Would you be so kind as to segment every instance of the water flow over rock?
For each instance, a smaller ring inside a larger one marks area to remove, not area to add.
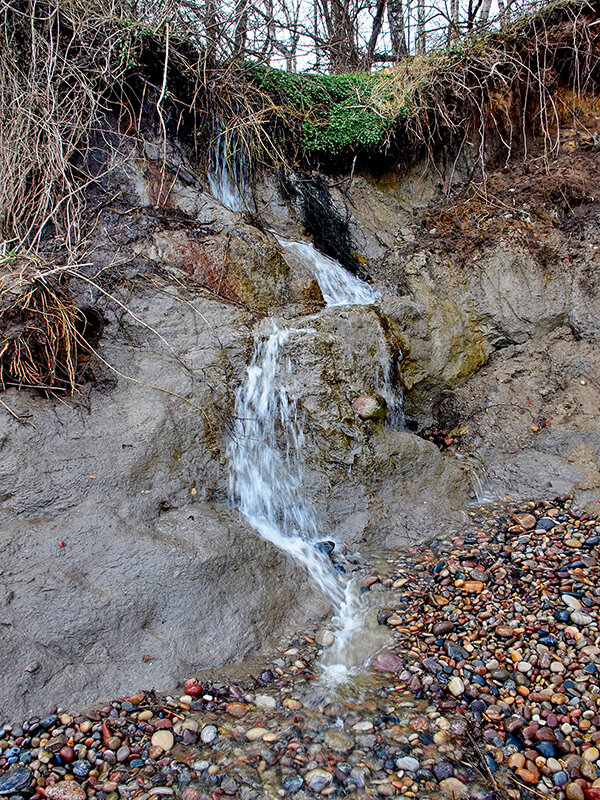
[[[368,611],[362,602],[358,586],[347,573],[337,571],[328,547],[324,547],[315,509],[305,493],[304,434],[301,415],[296,399],[291,395],[287,385],[292,380],[292,362],[284,350],[291,336],[315,336],[315,330],[282,327],[272,319],[272,330],[266,339],[257,335],[253,358],[248,368],[246,382],[237,390],[234,431],[229,445],[230,491],[232,500],[260,536],[303,565],[324,593],[331,600],[337,634],[323,661],[325,683],[330,685],[345,680],[349,668],[362,666],[381,645],[381,628],[371,637],[368,626]]]
[[[288,241],[277,236],[278,241],[284,249],[292,252],[311,269],[318,282],[325,301],[328,307],[351,305],[370,305],[376,302],[380,295],[371,287],[363,281],[349,272],[338,262],[320,253],[311,243],[303,242]]]
[[[304,433],[296,399],[291,396],[285,382],[293,377],[291,360],[285,353],[285,346],[291,336],[315,336],[314,330],[285,327],[272,320],[272,333],[264,340],[257,336],[253,357],[247,372],[246,383],[239,388],[236,397],[234,433],[229,446],[230,490],[232,501],[262,537],[301,563],[332,602],[338,632],[325,660],[325,677],[329,683],[345,679],[348,667],[361,666],[372,653],[354,652],[353,643],[363,629],[364,615],[357,588],[347,575],[337,571],[325,548],[318,547],[321,537],[314,507],[304,494]],[[323,255],[307,242],[289,242],[275,235],[282,247],[291,252],[313,272],[318,282],[327,306],[371,305],[380,297],[377,292],[334,260]],[[224,157],[217,151],[217,166],[211,185],[214,196],[233,210],[241,194],[231,189],[231,177]]]
[[[343,583],[327,556],[315,547],[320,537],[314,508],[304,495],[302,488],[304,436],[295,399],[290,396],[284,382],[291,372],[291,363],[283,348],[291,335],[310,335],[311,331],[281,328],[273,321],[273,333],[264,341],[257,339],[253,359],[247,371],[247,382],[239,388],[236,399],[236,419],[233,436],[229,447],[231,496],[236,505],[262,537],[303,564],[326,595],[330,597],[336,611],[340,610],[344,595]]]
[[[242,154],[237,153],[228,155],[225,136],[219,135],[213,152],[211,169],[207,174],[211,195],[223,205],[233,211],[242,212],[247,209],[248,177],[248,171],[247,158]]]

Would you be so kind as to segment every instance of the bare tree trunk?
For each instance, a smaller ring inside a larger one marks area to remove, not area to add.
[[[315,62],[315,68],[318,72],[321,66],[322,49],[318,43],[319,39],[319,27],[318,6],[317,2],[313,2],[313,31],[314,39],[316,43],[315,53],[316,57]]]
[[[469,0],[468,10],[467,27],[468,30],[472,30],[473,27],[480,9],[484,1],[485,0]]]
[[[286,30],[289,37],[289,42],[287,46],[288,51],[286,55],[286,68],[288,72],[296,71],[297,65],[296,57],[300,36],[299,21],[300,17],[302,0],[295,0],[295,3],[290,0],[283,0],[282,5],[282,9],[284,13]]]
[[[208,66],[213,66],[216,62],[218,34],[217,26],[218,28],[217,12],[215,0],[206,0],[204,8],[204,30],[206,45],[206,61]]]
[[[492,0],[484,0],[481,10],[479,20],[482,26],[487,25],[491,8]]]
[[[377,5],[370,38],[367,46],[367,50],[365,62],[365,68],[370,69],[373,63],[377,42],[381,32],[386,4],[386,0],[377,0]]]
[[[449,43],[459,37],[459,0],[451,0],[450,7],[450,17],[448,29],[448,41]]]
[[[237,0],[235,8],[235,17],[236,23],[234,37],[234,50],[233,54],[234,58],[243,58],[246,49],[248,30],[248,0]]]
[[[261,51],[261,57],[263,61],[269,59],[273,51],[274,41],[275,37],[274,30],[274,11],[273,0],[264,0],[265,8],[264,7],[265,27],[265,36]]]
[[[392,56],[399,61],[408,55],[408,49],[406,40],[405,21],[403,4],[403,0],[388,0],[387,9],[388,24],[389,24],[392,49]]]
[[[416,49],[418,54],[423,54],[425,51],[426,42],[425,23],[425,5],[424,0],[417,0],[417,32]]]
[[[356,44],[356,32],[350,11],[350,0],[331,0],[330,10],[331,18],[329,50],[331,70],[335,73],[339,73],[355,69],[360,66],[360,58]]]

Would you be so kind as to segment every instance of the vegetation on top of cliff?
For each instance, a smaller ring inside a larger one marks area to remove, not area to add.
[[[440,145],[452,145],[454,154],[468,141],[478,145],[482,174],[488,158],[508,159],[515,150],[526,153],[531,136],[542,142],[546,160],[556,153],[561,134],[556,89],[567,87],[576,95],[597,90],[599,80],[600,36],[598,0],[562,0],[493,31],[474,28],[442,50],[418,54],[380,72],[358,71],[346,74],[294,74],[235,57],[221,64],[192,37],[185,37],[167,8],[157,6],[153,17],[140,17],[126,0],[63,0],[4,0],[0,20],[0,243],[2,291],[0,352],[3,388],[7,376],[18,385],[63,383],[71,389],[78,355],[72,344],[82,335],[74,317],[65,328],[61,315],[71,302],[62,281],[72,267],[85,262],[86,239],[104,202],[102,182],[123,144],[142,149],[147,131],[162,144],[157,209],[168,195],[167,141],[178,138],[194,149],[199,162],[208,158],[218,140],[232,157],[242,153],[252,165],[263,164],[283,168],[352,167],[358,158],[387,158],[394,164],[408,163],[419,153],[433,154]],[[35,265],[36,255],[50,244],[68,267],[65,273],[53,275]],[[23,311],[20,331],[37,332],[30,341],[25,333],[17,343],[6,332],[6,325]],[[19,272],[18,304],[11,279],[15,258],[33,258]],[[36,357],[39,330],[53,352]],[[45,332],[36,323],[41,308],[48,320]],[[354,258],[344,236],[337,245]],[[97,194],[94,209],[88,206],[92,189]],[[63,310],[53,314],[57,297]]]
[[[188,137],[202,159],[219,136],[230,154],[243,151],[253,163],[262,162],[278,166],[348,164],[361,153],[389,155],[396,162],[409,161],[417,151],[433,152],[439,143],[478,141],[483,160],[491,133],[509,157],[512,148],[522,146],[529,130],[543,137],[547,156],[555,150],[559,134],[554,96],[557,85],[567,84],[577,93],[597,88],[600,33],[597,0],[559,0],[543,11],[487,33],[475,32],[440,51],[408,58],[388,70],[347,74],[293,74],[247,62],[208,66],[205,54],[190,41],[174,35],[170,22],[158,17],[154,25],[132,17],[132,8],[123,0],[58,3],[5,0],[0,28],[0,157],[3,179],[0,189],[0,237],[9,249],[37,249],[42,236],[57,236],[73,253],[80,243],[85,188],[98,183],[109,164],[101,163],[89,145],[99,136],[107,143],[108,116],[116,117],[119,130],[131,138],[144,138],[144,128],[156,130],[165,144],[168,136]]]
[[[534,15],[526,16],[496,31],[476,31],[443,49],[404,60],[395,67],[377,72],[340,75],[292,74],[262,67],[249,68],[244,78],[267,93],[274,106],[266,115],[264,99],[258,124],[278,130],[276,160],[285,161],[285,147],[290,145],[296,158],[307,158],[312,163],[326,162],[339,155],[346,163],[358,154],[390,154],[393,160],[409,161],[418,149],[433,153],[437,144],[459,143],[470,136],[478,139],[483,160],[488,148],[488,137],[493,136],[504,148],[508,158],[513,148],[523,148],[527,134],[543,137],[546,157],[556,151],[560,134],[558,115],[554,95],[558,87],[567,85],[577,94],[598,89],[600,56],[600,33],[594,24],[599,8],[589,3],[556,2]],[[246,121],[250,132],[255,125],[253,92],[247,94]],[[237,132],[244,116],[238,103],[235,116]]]
[[[393,125],[399,115],[383,115],[373,106],[374,94],[382,79],[377,73],[362,72],[345,74],[329,74],[291,73],[264,67],[257,67],[249,71],[249,79],[272,97],[281,121],[297,118],[300,147],[307,153],[315,152],[335,155],[346,149],[359,147],[367,150],[376,148],[387,130]]]

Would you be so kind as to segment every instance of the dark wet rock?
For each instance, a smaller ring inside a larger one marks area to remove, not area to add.
[[[535,744],[534,747],[538,752],[538,753],[546,758],[554,758],[556,755],[556,747],[554,743],[547,741],[543,741]]]
[[[452,621],[445,620],[444,621],[436,622],[431,630],[434,635],[443,635],[450,632],[454,629],[455,625]]]
[[[302,787],[303,783],[303,778],[299,775],[294,775],[292,776],[288,776],[283,779],[282,784],[284,789],[289,792],[296,792]]]
[[[442,762],[433,766],[433,771],[438,782],[450,777],[453,775],[454,770],[452,766],[449,762]]]
[[[87,761],[81,760],[77,760],[72,766],[72,771],[75,776],[82,778],[87,778],[93,766]]]
[[[59,719],[57,715],[51,715],[44,718],[39,721],[39,725],[45,730],[49,730],[51,728],[55,726],[59,723]]]
[[[427,671],[435,675],[439,675],[443,671],[443,667],[441,663],[437,659],[429,657],[423,660],[423,665]]]
[[[449,657],[456,661],[460,661],[468,658],[469,654],[464,648],[452,641],[446,640],[444,644],[444,648],[446,652]]]
[[[503,727],[507,732],[512,733],[520,729],[525,725],[525,720],[521,717],[516,715],[507,718],[503,722]]]
[[[332,554],[335,548],[335,542],[328,540],[323,540],[325,541],[320,541],[315,544],[315,548],[320,552],[328,556]]]
[[[14,795],[26,789],[30,785],[32,778],[32,773],[30,769],[25,767],[17,767],[0,776],[0,795]]]

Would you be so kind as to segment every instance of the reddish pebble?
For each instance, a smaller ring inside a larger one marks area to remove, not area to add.
[[[517,769],[515,773],[516,777],[523,781],[525,783],[530,785],[534,785],[538,783],[539,777],[532,771],[523,767],[522,769]]]
[[[466,581],[463,585],[463,591],[468,593],[477,594],[483,591],[484,586],[483,582],[474,580],[472,581]]]
[[[60,748],[59,754],[64,761],[68,763],[72,762],[74,757],[74,752],[72,748],[68,746]]]
[[[86,796],[85,790],[76,782],[72,780],[70,781],[62,781],[51,786],[46,789],[46,797],[50,800],[85,800]]]
[[[239,718],[245,715],[248,710],[248,706],[243,703],[235,702],[227,705],[226,708],[227,713],[235,717]]]
[[[371,664],[372,669],[381,672],[389,672],[391,673],[396,672],[402,669],[404,665],[402,660],[393,653],[387,652],[379,653],[372,659]]]
[[[530,514],[520,513],[522,514],[515,514],[514,517],[515,521],[525,530],[530,530],[534,528],[537,522],[536,517]]]
[[[190,786],[186,786],[181,793],[181,800],[201,800],[202,795],[200,791]]]

